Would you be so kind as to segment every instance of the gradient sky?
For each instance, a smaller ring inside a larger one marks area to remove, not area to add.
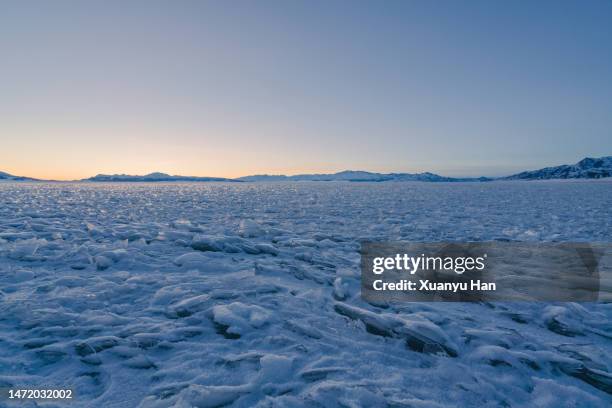
[[[504,175],[520,170],[574,162],[585,156],[612,155],[612,1],[162,1],[18,1],[3,1],[0,7],[0,171],[41,178],[74,179],[101,173],[143,174],[157,170],[173,174],[230,177],[260,173],[332,172],[346,169],[378,171],[431,171],[447,175]]]

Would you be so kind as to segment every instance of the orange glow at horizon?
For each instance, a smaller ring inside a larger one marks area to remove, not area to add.
[[[278,134],[267,134],[276,139],[274,143],[259,143],[260,135],[252,130],[241,135],[240,140],[236,140],[237,130],[232,129],[200,127],[196,129],[184,129],[173,126],[165,128],[154,128],[138,123],[112,126],[92,123],[91,127],[67,126],[48,127],[43,133],[36,125],[19,124],[15,126],[3,125],[0,133],[14,135],[2,143],[3,147],[0,151],[0,170],[13,175],[48,180],[68,181],[84,179],[100,174],[118,174],[143,175],[159,171],[171,175],[234,178],[256,174],[287,175],[310,173],[332,173],[345,170],[389,171],[410,171],[406,167],[391,163],[383,168],[368,160],[369,152],[362,153],[358,164],[354,152],[343,153],[340,148],[329,145],[325,155],[314,153],[310,144],[297,145],[295,139],[284,139]]]
[[[20,139],[12,139],[10,149],[0,149],[0,171],[17,176],[29,177],[46,180],[70,181],[84,179],[100,174],[118,174],[143,175],[155,172],[160,172],[172,175],[233,178],[257,174],[288,175],[311,173],[331,173],[349,169],[350,166],[342,166],[332,161],[314,160],[310,156],[283,155],[271,149],[267,151],[250,149],[205,148],[200,145],[174,145],[167,143],[152,143],[143,147],[128,142],[121,145],[117,143],[100,144],[86,141],[75,143],[69,140],[64,141],[49,137],[44,140],[40,139],[36,150],[30,145],[15,143]],[[378,171],[369,167],[367,170]],[[20,154],[13,154],[11,150]]]
[[[58,169],[52,170],[36,167],[26,168],[28,167],[17,166],[19,167],[3,167],[0,171],[8,173],[15,176],[29,177],[43,180],[66,181],[76,181],[92,177],[98,174],[105,174],[109,175],[113,174],[144,175],[155,172],[165,173],[171,175],[206,177],[218,177],[231,179],[245,176],[266,174],[271,175],[289,175],[319,173],[334,173],[345,170],[344,168],[333,168],[325,167],[317,168],[313,167],[303,168],[288,168],[271,171],[266,168],[252,168],[252,170],[236,171],[232,172],[208,171],[203,170],[197,172],[193,172],[152,167],[145,169],[141,167],[134,167],[131,169],[118,168],[115,170],[95,170],[91,171],[79,170],[74,171]],[[115,168],[118,166],[110,166],[107,168]]]

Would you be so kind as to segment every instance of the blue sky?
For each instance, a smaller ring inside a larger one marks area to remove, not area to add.
[[[582,156],[612,155],[612,1],[326,1],[13,1],[3,2],[0,17],[0,171],[45,178],[71,179],[116,172],[140,174],[156,171],[187,175],[236,176],[258,173],[330,172],[348,169],[379,171],[432,171],[447,175],[503,175],[519,170],[578,161]]]

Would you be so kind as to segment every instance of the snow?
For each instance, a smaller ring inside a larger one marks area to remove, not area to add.
[[[70,406],[161,407],[224,406],[247,407],[367,407],[542,406],[608,407],[612,402],[612,305],[603,303],[415,303],[369,304],[360,299],[358,243],[361,239],[431,241],[451,240],[596,241],[612,241],[612,182],[545,182],[533,183],[507,182],[475,183],[351,183],[347,182],[269,183],[1,183],[0,196],[0,387],[73,388],[76,397]],[[34,404],[4,401],[0,405],[30,407]],[[53,401],[39,406],[62,406]]]
[[[562,165],[553,167],[549,167],[531,171],[526,171],[506,177],[504,179],[513,180],[531,180],[554,179],[572,179],[585,178],[592,179],[612,177],[612,156],[605,156],[607,157],[593,158],[587,157],[572,165]]]

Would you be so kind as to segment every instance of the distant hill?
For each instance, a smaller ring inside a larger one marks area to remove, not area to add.
[[[595,179],[599,178],[612,177],[612,156],[597,158],[585,158],[572,165],[562,165],[554,167],[548,167],[537,170],[526,171],[506,177],[500,178],[506,180],[533,180],[556,179]]]
[[[363,182],[367,181],[372,182],[403,181],[445,182],[478,181],[488,181],[492,179],[482,177],[480,178],[458,178],[446,177],[427,172],[423,173],[375,173],[363,171],[343,171],[338,173],[328,174],[304,174],[291,176],[279,175],[257,175],[242,177],[236,180],[251,182],[259,182],[266,181],[270,182],[283,181],[340,181]]]
[[[219,181],[232,182],[238,180],[224,178],[210,177],[183,176],[177,175],[170,175],[158,172],[154,172],[143,176],[137,175],[116,174],[112,175],[99,174],[93,177],[81,180],[83,181],[102,182],[152,182],[175,181],[198,182],[212,182]]]
[[[36,181],[37,179],[26,177],[20,176],[16,176],[3,172],[0,171],[0,181]]]

